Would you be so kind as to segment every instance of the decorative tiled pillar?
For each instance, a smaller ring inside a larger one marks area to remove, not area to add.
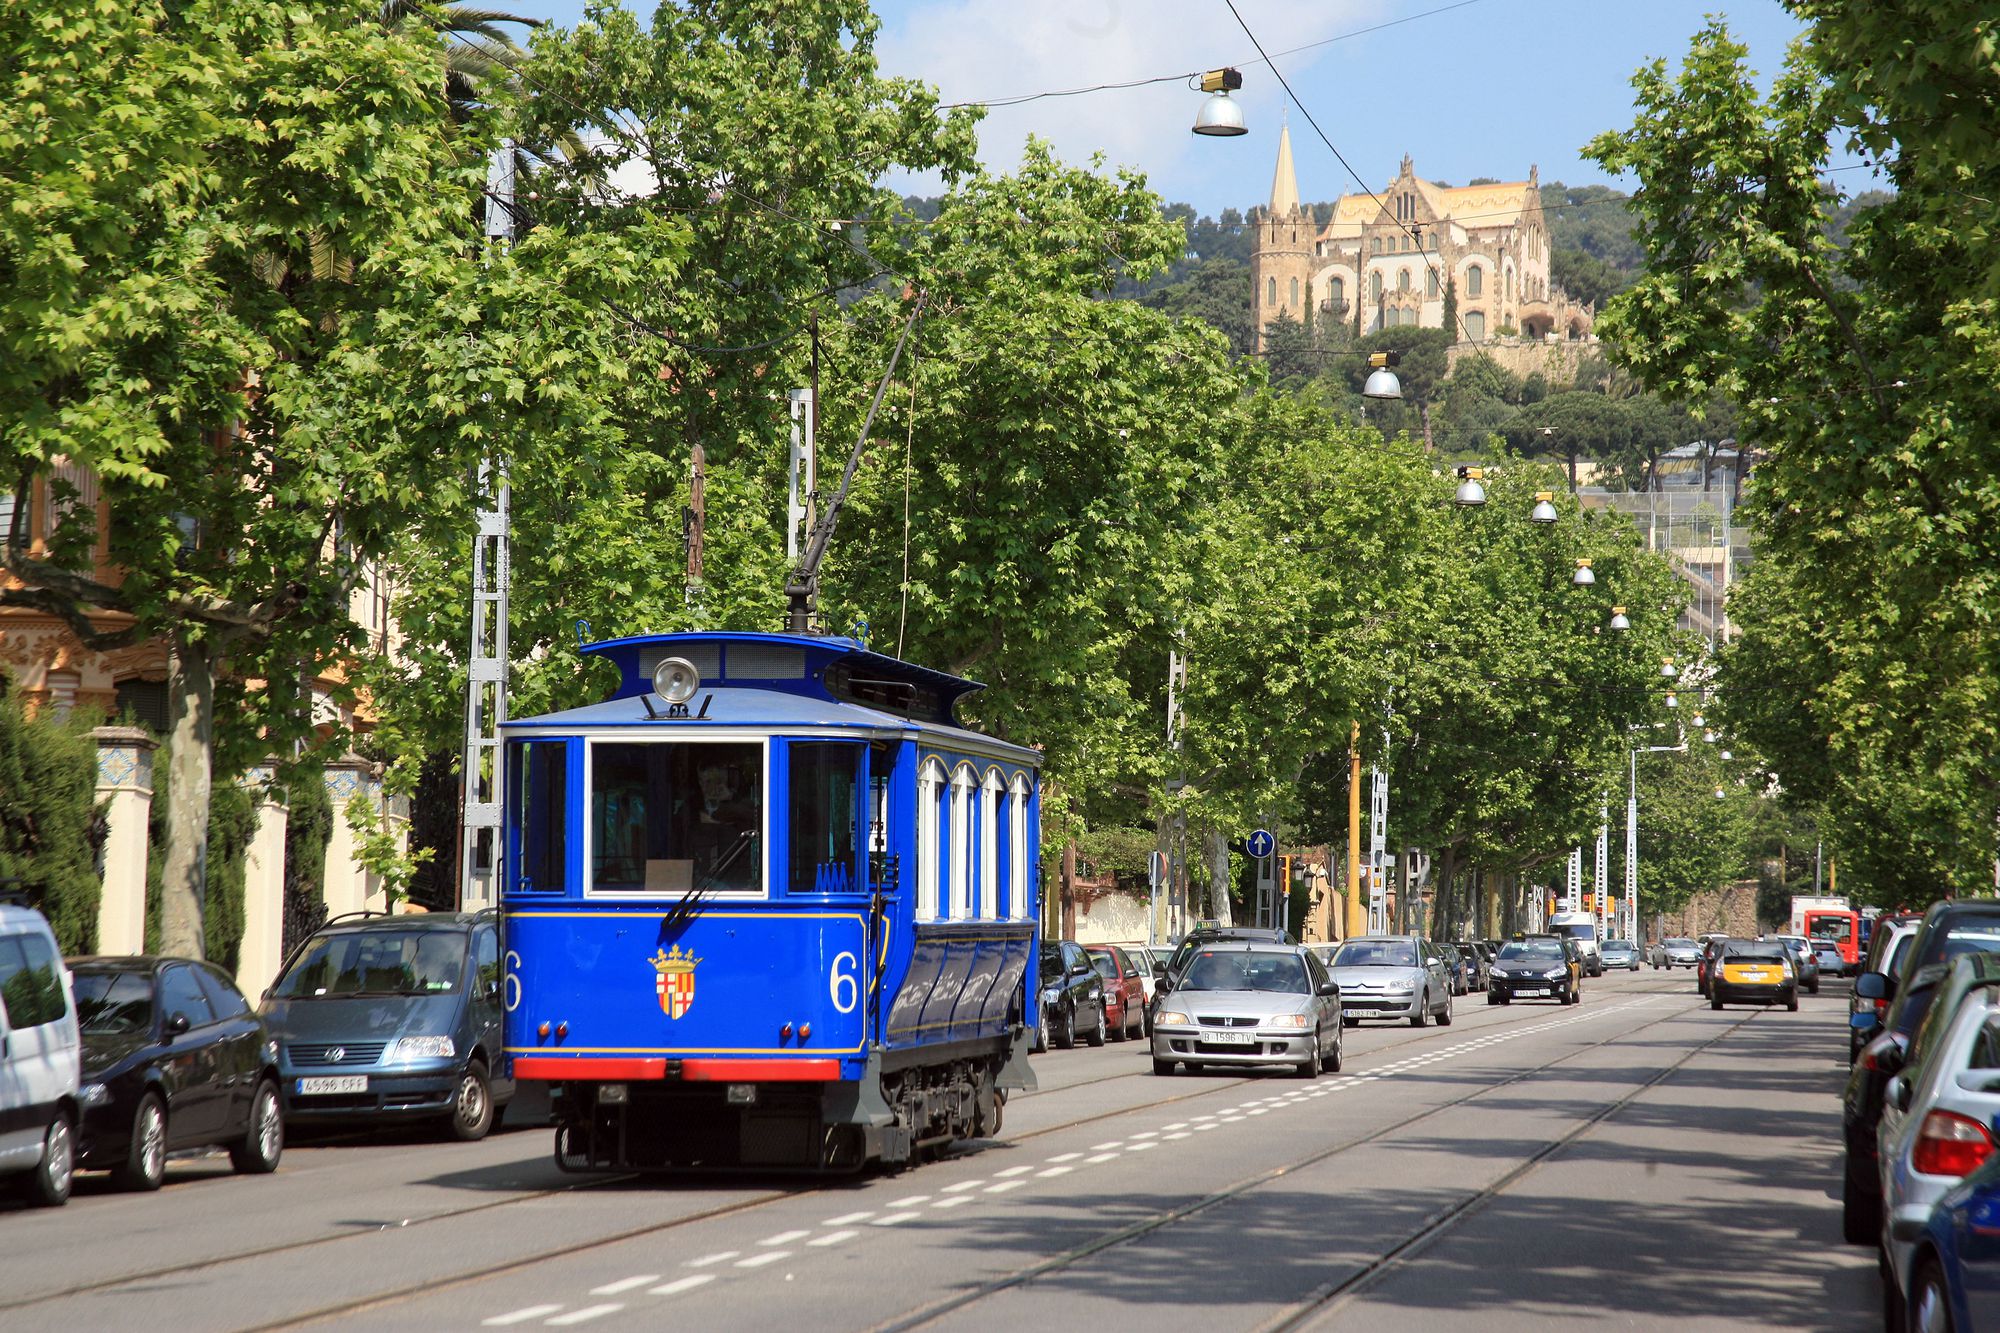
[[[275,979],[281,964],[284,903],[285,853],[288,813],[279,796],[271,765],[253,767],[238,781],[256,796],[256,828],[247,850],[245,869],[244,930],[239,952],[237,986],[254,1002]]]
[[[97,951],[104,954],[136,954],[144,952],[149,813],[153,792],[153,758],[157,743],[146,730],[129,727],[111,726],[96,728],[98,771],[96,795],[108,814],[108,830],[104,850],[103,890],[98,917]]]
[[[372,765],[356,756],[326,765],[323,776],[332,809],[332,828],[326,851],[324,893],[329,919],[370,907],[370,875],[356,858],[357,840],[348,823],[347,808],[350,800],[373,800],[371,773]]]

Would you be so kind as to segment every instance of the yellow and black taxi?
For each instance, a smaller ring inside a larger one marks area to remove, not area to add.
[[[1784,1004],[1790,1011],[1798,1010],[1798,978],[1793,962],[1782,942],[1730,939],[1723,942],[1713,960],[1713,973],[1709,988],[1711,1007],[1718,1010],[1728,1003]]]

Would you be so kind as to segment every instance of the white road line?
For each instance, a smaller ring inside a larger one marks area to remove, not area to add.
[[[1124,1140],[1116,1140],[1093,1145],[1092,1151],[1099,1152],[1120,1148],[1123,1144]]]
[[[741,1251],[731,1250],[707,1255],[688,1261],[686,1266],[700,1268],[714,1265],[736,1257]]]
[[[893,1226],[920,1216],[917,1212],[911,1211],[889,1213],[875,1220],[872,1225],[880,1227]]]
[[[1144,1131],[1133,1135],[1132,1138],[1136,1141],[1149,1139],[1158,1137],[1158,1131]]]
[[[1051,1178],[1070,1173],[1074,1169],[1068,1166],[1052,1166],[1037,1173],[1038,1178]]]
[[[1211,1121],[1217,1118],[1212,1114],[1203,1114],[1192,1117],[1193,1121],[1198,1122]]]
[[[888,1207],[895,1209],[915,1207],[929,1201],[930,1195],[907,1196],[889,1203]]]
[[[1195,1125],[1195,1132],[1207,1131],[1217,1127],[1217,1122],[1213,1122]]]
[[[1082,1152],[1069,1152],[1053,1156],[1046,1160],[1053,1165],[1073,1161],[1083,1156]]]
[[[975,1202],[970,1196],[961,1194],[938,1200],[931,1206],[935,1209],[947,1209]]]
[[[1170,1141],[1184,1139],[1191,1136],[1191,1131],[1180,1131],[1163,1135],[1163,1141]]]
[[[1163,1131],[1168,1131],[1181,1130],[1187,1128],[1187,1122],[1174,1122],[1163,1126]],[[1209,1117],[1196,1117],[1199,1119],[1205,1119]]]
[[[1266,1113],[1266,1108],[1260,1108],[1249,1110],[1246,1114],[1250,1116],[1254,1116],[1261,1115]]]
[[[545,1326],[567,1327],[583,1323],[616,1312],[625,1308],[622,1303],[605,1303],[551,1318],[545,1321]]]
[[[680,1294],[706,1284],[714,1280],[715,1274],[697,1274],[681,1278],[651,1289],[649,1294],[656,1296],[668,1296]]]
[[[942,1192],[946,1194],[960,1193],[975,1189],[986,1182],[982,1179],[976,1179],[957,1183],[943,1187]]]
[[[746,1269],[758,1268],[788,1258],[792,1253],[788,1250],[775,1250],[738,1260],[734,1266]]]
[[[1093,1164],[1100,1163],[1113,1160],[1119,1155],[1115,1152],[1107,1152],[1097,1154],[1086,1159],[1086,1163]]]
[[[995,1178],[1009,1178],[1027,1174],[1035,1169],[1030,1166],[1016,1166],[997,1172]]]
[[[589,1294],[603,1296],[615,1295],[659,1280],[660,1274],[646,1274],[626,1278],[591,1289]]]
[[[811,1247],[828,1247],[842,1243],[858,1235],[858,1231],[851,1229],[844,1229],[831,1232],[813,1239],[806,1243]]]
[[[772,1247],[790,1244],[805,1237],[810,1234],[807,1230],[800,1229],[782,1232],[758,1242],[761,1246]]]
[[[1028,1182],[1017,1180],[1002,1181],[988,1186],[984,1192],[989,1193],[1003,1193],[1021,1187]]]
[[[1226,1115],[1221,1118],[1220,1123],[1238,1123],[1246,1118],[1242,1115]]]
[[[859,1211],[845,1214],[831,1219],[827,1219],[824,1225],[832,1227],[844,1226],[865,1221],[875,1215],[872,1211]]]
[[[481,1326],[492,1327],[504,1327],[524,1322],[559,1311],[563,1308],[560,1304],[543,1304],[523,1308],[483,1320]]]
[[[1149,1142],[1136,1143],[1132,1144],[1126,1151],[1131,1152],[1137,1152],[1157,1148],[1160,1144],[1156,1141],[1147,1141]]]

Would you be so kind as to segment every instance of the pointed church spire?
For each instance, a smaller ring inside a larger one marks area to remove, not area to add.
[[[1281,130],[1270,201],[1270,215],[1274,218],[1283,218],[1299,208],[1300,202],[1288,125]]]

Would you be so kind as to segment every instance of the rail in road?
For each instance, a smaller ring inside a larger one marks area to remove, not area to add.
[[[177,1327],[245,1328],[334,1319],[371,1326],[614,1327],[664,1319],[720,1328],[791,1317],[825,1328],[972,1327],[1025,1316],[1048,1302],[1134,1313],[1168,1327],[1289,1328],[1355,1319],[1467,1234],[1504,1217],[1519,1191],[1616,1128],[1647,1119],[1660,1092],[1762,1028],[1782,1028],[1824,1083],[1842,1052],[1843,995],[1831,986],[1800,1013],[1707,1012],[1684,977],[1641,974],[1590,982],[1581,1008],[1466,1005],[1450,1029],[1349,1029],[1346,1072],[1316,1079],[1153,1077],[1143,1042],[1036,1058],[1044,1091],[1013,1101],[1002,1138],[903,1174],[833,1182],[732,1185],[613,1181],[590,1188],[532,1188],[407,1218],[410,1225],[287,1236],[273,1226],[263,1247],[189,1244],[174,1264],[128,1261],[123,1271],[51,1270],[0,1309],[0,1327],[156,1325],[162,1298],[202,1301]],[[144,1199],[81,1200],[103,1249],[131,1256],[119,1210],[181,1193],[226,1196],[255,1220],[262,1181],[222,1179]],[[382,1150],[377,1175],[424,1159],[417,1145]],[[0,1248],[45,1217],[0,1216]],[[546,1133],[508,1135],[507,1152],[546,1151]],[[307,1172],[322,1189],[340,1189],[339,1168],[317,1163]],[[515,1180],[534,1174],[519,1160],[488,1171]],[[377,1154],[366,1148],[329,1150],[324,1157]],[[1796,1295],[1769,1308],[1795,1312]]]

